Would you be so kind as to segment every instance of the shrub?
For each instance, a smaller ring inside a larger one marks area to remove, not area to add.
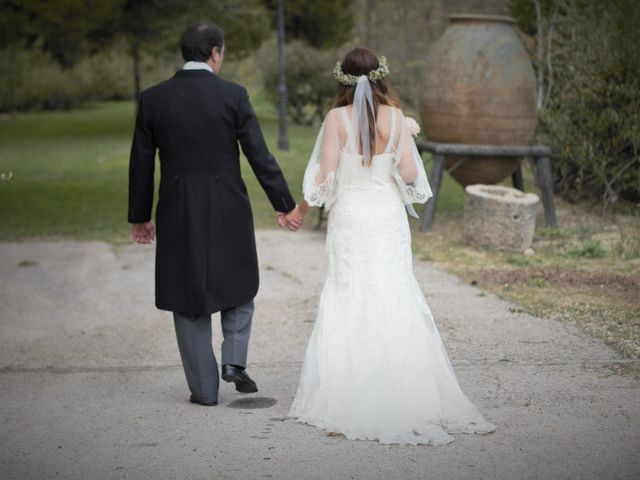
[[[133,98],[133,80],[132,61],[124,42],[116,42],[114,45],[82,60],[72,68],[64,69],[48,54],[37,48],[30,49],[11,47],[0,51],[0,111],[27,110],[50,110],[74,108],[87,101],[96,100],[128,99]],[[156,55],[143,55],[141,62],[141,75],[145,87],[169,77],[182,62],[176,54]]]
[[[602,201],[605,208],[620,199],[636,202],[640,200],[640,158],[637,151],[640,146],[640,31],[640,11],[635,0],[613,0],[605,3],[584,0],[567,1],[558,21],[553,66],[553,89],[548,108],[540,113],[539,139],[553,148],[556,189],[569,200],[588,198]]]
[[[287,112],[295,123],[306,125],[311,125],[317,120],[322,120],[330,107],[331,101],[336,91],[336,83],[332,76],[332,70],[338,55],[332,50],[328,51],[315,49],[300,41],[295,41],[286,45],[285,52],[287,91]],[[277,55],[261,55],[263,62],[263,82],[270,102],[277,107],[279,100],[279,75],[277,59]],[[272,51],[276,46],[270,41],[265,47]]]
[[[10,48],[0,52],[0,69],[2,76],[0,83],[0,111],[39,109],[47,109],[70,108],[81,103],[84,93],[82,86],[77,82],[70,82],[60,66],[52,60],[50,56],[38,50],[22,50]]]
[[[599,241],[591,239],[587,239],[580,247],[572,249],[567,254],[572,257],[591,258],[601,258],[605,256],[606,252]]]

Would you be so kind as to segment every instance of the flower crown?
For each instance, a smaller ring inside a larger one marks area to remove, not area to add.
[[[341,84],[353,86],[357,84],[358,80],[358,76],[350,74],[345,74],[342,70],[342,62],[338,60],[333,70],[333,76]],[[367,75],[370,81],[375,82],[389,75],[390,71],[387,62],[386,57],[382,56],[379,59],[379,68],[369,71]]]

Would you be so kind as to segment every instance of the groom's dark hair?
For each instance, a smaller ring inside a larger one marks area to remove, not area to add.
[[[211,56],[211,52],[214,47],[218,47],[221,50],[224,44],[223,32],[221,28],[211,21],[204,21],[198,21],[193,23],[188,26],[182,35],[181,40],[181,49],[182,55],[185,61],[191,61],[206,62]]]

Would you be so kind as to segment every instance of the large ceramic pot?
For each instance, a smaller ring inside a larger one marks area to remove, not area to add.
[[[528,55],[513,29],[514,19],[502,16],[457,14],[449,17],[450,25],[428,53],[420,106],[421,115],[426,135],[432,141],[448,143],[510,145],[532,143],[536,121],[535,88],[534,72]],[[491,184],[499,182],[516,170],[520,160],[511,158],[478,158],[468,159],[450,156],[447,160],[446,167],[457,181],[464,186],[476,183]]]

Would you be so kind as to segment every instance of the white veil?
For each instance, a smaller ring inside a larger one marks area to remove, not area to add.
[[[303,192],[305,200],[312,206],[324,206],[328,209],[336,200],[342,178],[341,172],[340,153],[347,150],[347,137],[342,126],[339,109],[333,109],[328,113],[323,122],[305,172],[303,183]],[[392,143],[393,166],[391,174],[397,186],[408,213],[416,218],[418,217],[411,203],[425,203],[432,195],[421,158],[419,154],[408,123],[400,110],[396,108],[394,114],[398,123],[397,134],[391,133],[394,137]],[[368,159],[372,151],[369,134],[369,117],[366,110],[371,109],[375,129],[376,115],[373,102],[370,82],[367,76],[363,75],[358,78],[355,90],[351,120],[354,133],[358,134],[363,156]],[[358,153],[352,144],[353,153]]]
[[[376,112],[373,104],[371,87],[368,77],[364,75],[359,76],[355,89],[351,121],[353,126],[353,131],[359,133],[360,137],[360,143],[362,147],[362,153],[365,159],[370,158],[371,153],[371,149],[369,131],[369,120],[368,109],[372,114],[375,131],[375,118]]]

